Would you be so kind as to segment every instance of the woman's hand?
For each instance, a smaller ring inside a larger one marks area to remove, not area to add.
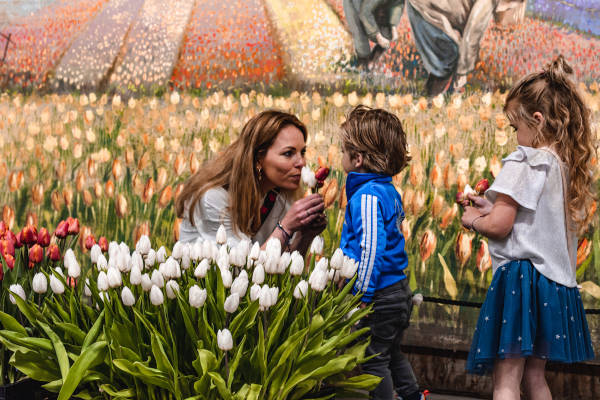
[[[481,215],[486,215],[490,213],[492,209],[493,205],[490,201],[483,197],[472,194],[468,194],[468,199],[472,201],[473,205],[471,206],[475,208],[480,212]]]
[[[293,203],[293,204],[285,216],[281,221],[282,226],[291,234],[297,231],[302,231],[311,232],[320,229],[315,235],[321,232],[325,227],[327,222],[324,213],[324,203],[323,198],[320,194],[316,193],[300,199]]]
[[[461,221],[462,225],[466,228],[470,230],[472,229],[472,224],[475,219],[484,215],[477,208],[469,206],[467,206],[462,216]]]

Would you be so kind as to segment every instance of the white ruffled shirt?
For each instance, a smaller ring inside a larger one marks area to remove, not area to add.
[[[221,224],[225,227],[227,236],[227,243],[229,247],[233,247],[241,241],[246,240],[257,241],[261,246],[272,233],[276,227],[277,222],[283,218],[291,205],[290,201],[286,201],[284,194],[278,194],[275,201],[274,205],[256,234],[251,238],[241,232],[234,232],[231,216],[228,209],[230,200],[228,191],[221,187],[208,189],[198,202],[194,211],[194,218],[195,226],[187,219],[188,209],[186,206],[184,213],[184,217],[180,225],[180,233],[179,240],[182,242],[190,242],[194,241],[198,238],[215,241],[217,232]]]
[[[575,271],[577,241],[575,232],[571,232],[571,259],[569,255],[565,219],[563,187],[559,159],[547,150],[518,146],[517,150],[503,159],[503,167],[492,185],[485,193],[486,198],[492,202],[496,200],[498,192],[510,196],[519,206],[512,230],[508,236],[501,240],[489,240],[489,247],[494,273],[498,267],[512,260],[529,259],[537,270],[548,279],[568,287],[577,287]]]

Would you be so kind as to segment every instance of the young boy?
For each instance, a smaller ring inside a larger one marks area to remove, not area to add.
[[[356,281],[353,289],[354,293],[362,293],[363,306],[373,303],[373,313],[359,322],[360,327],[370,326],[371,342],[366,352],[367,356],[379,354],[363,365],[363,371],[384,378],[371,395],[371,399],[393,400],[399,394],[403,400],[420,400],[422,396],[410,364],[399,348],[403,332],[408,326],[412,307],[412,295],[404,270],[407,266],[407,257],[404,238],[401,232],[401,225],[404,215],[400,196],[392,184],[392,176],[400,172],[410,160],[407,149],[406,137],[400,121],[395,115],[380,109],[373,109],[360,105],[353,109],[341,127],[341,134],[343,154],[342,163],[344,169],[348,174],[346,184],[347,205],[340,246],[345,255],[359,262]]]

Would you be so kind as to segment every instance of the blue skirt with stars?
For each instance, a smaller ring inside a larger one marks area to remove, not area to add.
[[[467,362],[467,371],[476,374],[491,373],[495,359],[535,357],[557,362],[570,363],[593,359],[594,354],[587,322],[578,287],[570,288],[557,283],[540,274],[528,260],[517,260],[505,264],[496,270],[481,309]]]

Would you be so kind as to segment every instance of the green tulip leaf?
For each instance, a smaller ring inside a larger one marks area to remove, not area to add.
[[[167,375],[158,369],[148,367],[139,362],[133,362],[123,359],[114,359],[113,363],[117,368],[133,377],[139,378],[140,380],[149,385],[160,387],[169,391],[173,391],[173,388]]]
[[[231,393],[227,387],[224,380],[220,374],[216,372],[209,372],[208,374],[215,385],[216,386],[219,393],[220,397],[221,398],[225,400],[232,400],[233,397]]]
[[[58,396],[58,400],[68,400],[86,374],[91,369],[102,362],[105,356],[107,344],[107,341],[100,341],[92,344],[85,348],[69,370],[67,375],[64,380],[64,384]]]
[[[0,333],[0,338],[4,339],[12,344],[20,346],[36,351],[42,351],[53,352],[53,348],[52,343],[49,339],[42,338],[28,337],[24,337],[17,333],[13,331],[2,330]]]
[[[345,379],[341,381],[331,382],[331,385],[338,387],[352,389],[361,389],[366,391],[370,391],[374,389],[380,382],[383,378],[368,374],[362,374],[357,376],[356,376]]]
[[[58,336],[49,326],[42,322],[38,322],[43,331],[44,331],[51,341],[54,349],[60,370],[61,374],[63,380],[65,380],[70,368],[69,358],[66,351],[64,345]]]
[[[1,311],[0,312],[0,322],[4,328],[4,329],[18,333],[24,336],[28,336],[27,332],[23,326],[12,316]]]
[[[112,397],[121,398],[134,398],[136,395],[135,389],[131,388],[120,390],[115,389],[112,385],[108,384],[103,384],[99,386],[102,390]]]
[[[235,373],[240,362],[242,355],[247,335],[246,337],[245,335],[239,345],[236,346],[237,348],[236,354],[234,359],[229,367],[229,375],[227,381],[227,388],[230,389],[235,375]]]
[[[58,367],[54,361],[48,360],[47,356],[34,351],[29,351],[25,353],[18,351],[11,356],[10,364],[23,373],[32,379],[44,382],[51,382],[60,379],[60,377],[57,373],[58,371]]]
[[[62,322],[58,322],[53,325],[59,329],[65,334],[68,334],[73,340],[75,344],[80,346],[82,345],[86,335],[85,332],[80,329],[76,324]]]
[[[104,320],[105,309],[103,309],[98,316],[92,327],[88,332],[82,343],[82,352],[94,342],[98,336],[101,330],[102,324]]]
[[[151,342],[152,352],[154,356],[157,366],[158,370],[163,372],[172,378],[176,377],[175,376],[175,372],[165,352],[162,344],[156,335],[152,334],[151,338]]]

